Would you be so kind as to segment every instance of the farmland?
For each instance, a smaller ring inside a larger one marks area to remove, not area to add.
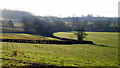
[[[4,42],[0,42],[2,45],[2,57],[0,58],[3,58],[2,62],[3,66],[24,66],[29,65],[32,63],[45,63],[49,65],[62,66],[74,66],[78,67],[83,66],[118,66],[118,33],[106,32],[87,32],[88,36],[83,40],[93,41],[94,42],[94,46],[93,44],[38,44],[22,43]],[[27,34],[7,33],[3,33],[3,36],[0,38],[10,39],[8,38],[19,39],[37,39],[41,40],[44,39],[55,40],[59,40],[59,39],[47,37],[45,37],[37,35]],[[71,32],[61,32],[57,33],[54,33],[54,36],[62,37],[63,38],[76,39],[75,35]],[[104,45],[109,47],[100,46],[98,45]]]

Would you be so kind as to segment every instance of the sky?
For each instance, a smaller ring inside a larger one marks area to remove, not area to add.
[[[43,16],[49,16],[47,15],[62,17],[75,16],[80,16],[85,15],[85,16],[89,14],[93,15],[94,16],[98,16],[96,15],[107,17],[118,17],[118,4],[119,0],[0,0],[1,4],[0,2],[0,9],[6,9],[17,10],[31,12],[33,14]]]

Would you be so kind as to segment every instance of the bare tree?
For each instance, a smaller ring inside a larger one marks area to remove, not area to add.
[[[80,29],[79,27],[76,31],[75,29],[74,35],[75,34],[77,38],[77,40],[82,41],[83,41],[83,40],[87,35],[85,32],[85,31],[82,26]]]
[[[71,23],[67,24],[67,26],[68,30],[73,31],[76,36],[78,41],[83,41],[83,39],[88,35],[85,33],[85,29],[83,27],[83,22],[77,18],[75,17],[73,17]]]

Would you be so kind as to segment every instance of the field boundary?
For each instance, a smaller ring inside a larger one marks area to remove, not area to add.
[[[64,41],[50,40],[33,40],[19,39],[0,39],[2,42],[10,42],[23,43],[30,43],[43,44],[93,44],[93,42],[91,41],[81,41],[83,42],[75,40]]]

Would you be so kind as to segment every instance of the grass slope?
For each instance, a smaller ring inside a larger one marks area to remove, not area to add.
[[[49,37],[45,37],[38,35],[30,34],[18,33],[2,33],[2,36],[0,38],[3,39],[21,39],[34,40],[60,40],[58,39]]]
[[[118,48],[117,41],[118,43],[117,37],[117,33],[113,33],[99,32],[88,32],[88,37],[85,39],[89,40],[93,40],[96,44],[106,45],[111,47],[104,47],[95,45],[85,44],[73,44],[69,45],[51,44],[35,44],[23,43],[19,43],[3,42],[2,51],[2,57],[0,58],[4,58],[2,62],[3,62],[3,66],[9,66],[13,65],[20,66],[29,65],[31,63],[45,63],[60,66],[79,66],[77,67],[84,66],[118,66]],[[59,36],[68,37],[68,39],[70,35],[70,38],[73,34],[71,33],[56,33],[56,35],[59,34]],[[14,53],[15,51],[16,53],[16,54]],[[70,34],[68,35],[66,34]],[[14,49],[13,47],[14,45]]]

